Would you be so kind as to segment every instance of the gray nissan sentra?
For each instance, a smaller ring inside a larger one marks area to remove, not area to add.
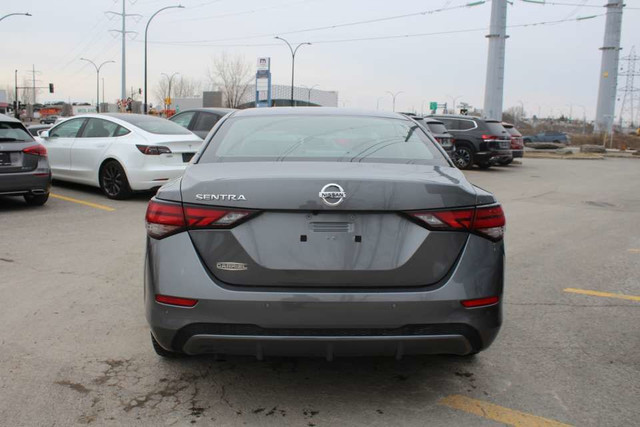
[[[504,273],[504,213],[492,194],[470,184],[448,159],[437,142],[412,120],[398,114],[309,107],[305,108],[269,108],[238,111],[227,116],[214,127],[182,177],[163,186],[149,204],[146,215],[147,241],[145,276],[145,306],[155,352],[165,357],[206,353],[255,355],[259,360],[269,355],[338,357],[343,356],[437,354],[473,355],[491,345],[501,326]]]

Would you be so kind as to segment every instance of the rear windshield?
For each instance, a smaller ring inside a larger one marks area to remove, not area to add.
[[[428,128],[430,129],[433,134],[443,134],[448,133],[447,129],[444,124],[440,123],[427,123]]]
[[[30,142],[34,141],[33,137],[28,133],[20,123],[8,122],[0,122],[0,142],[24,142],[26,141]]]
[[[153,134],[172,135],[186,135],[191,134],[191,132],[177,124],[165,119],[151,116],[141,115],[119,115],[117,118],[121,119],[143,130]]]
[[[231,118],[223,123],[205,150],[199,162],[203,163],[245,161],[325,161],[348,162],[408,163],[449,166],[447,162],[429,137],[414,123],[408,120],[354,116],[269,115],[261,116]]]
[[[507,127],[506,129],[508,133],[512,136],[516,136],[517,137],[522,136],[520,132],[518,131],[513,127]]]
[[[506,131],[502,124],[499,122],[485,122],[485,123],[488,128],[489,132],[493,135],[503,135]]]

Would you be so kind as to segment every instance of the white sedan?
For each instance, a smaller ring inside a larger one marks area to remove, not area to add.
[[[115,199],[123,199],[129,197],[133,191],[149,190],[160,186],[172,179],[181,176],[186,166],[202,144],[202,140],[190,131],[166,119],[140,114],[85,114],[68,119],[39,134],[48,150],[49,161],[54,179],[79,183],[100,187],[107,197]]]

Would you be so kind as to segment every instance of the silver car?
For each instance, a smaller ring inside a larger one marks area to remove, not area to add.
[[[412,120],[397,114],[322,108],[268,108],[236,111],[218,122],[181,178],[164,185],[150,202],[146,213],[147,241],[145,276],[145,306],[155,352],[164,357],[207,353],[253,355],[259,359],[269,355],[334,357],[364,355],[456,354],[472,355],[490,346],[501,328],[504,273],[504,213],[492,194],[470,184],[448,159],[439,144]]]

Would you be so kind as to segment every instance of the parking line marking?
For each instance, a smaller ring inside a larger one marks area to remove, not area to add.
[[[627,250],[629,251],[627,252],[634,253],[639,253],[640,255],[640,248],[632,248]]]
[[[627,300],[636,301],[640,302],[640,296],[636,296],[604,292],[589,290],[578,289],[572,288],[567,288],[563,291],[567,292],[580,294],[592,296],[604,297],[622,299]]]
[[[479,400],[460,395],[451,395],[440,400],[438,404],[469,413],[505,424],[513,426],[534,427],[541,426],[554,427],[569,426],[569,425],[552,420],[511,409]]]
[[[111,212],[116,210],[114,208],[103,205],[85,201],[69,197],[56,194],[50,193],[50,196],[54,198],[83,205]]]

